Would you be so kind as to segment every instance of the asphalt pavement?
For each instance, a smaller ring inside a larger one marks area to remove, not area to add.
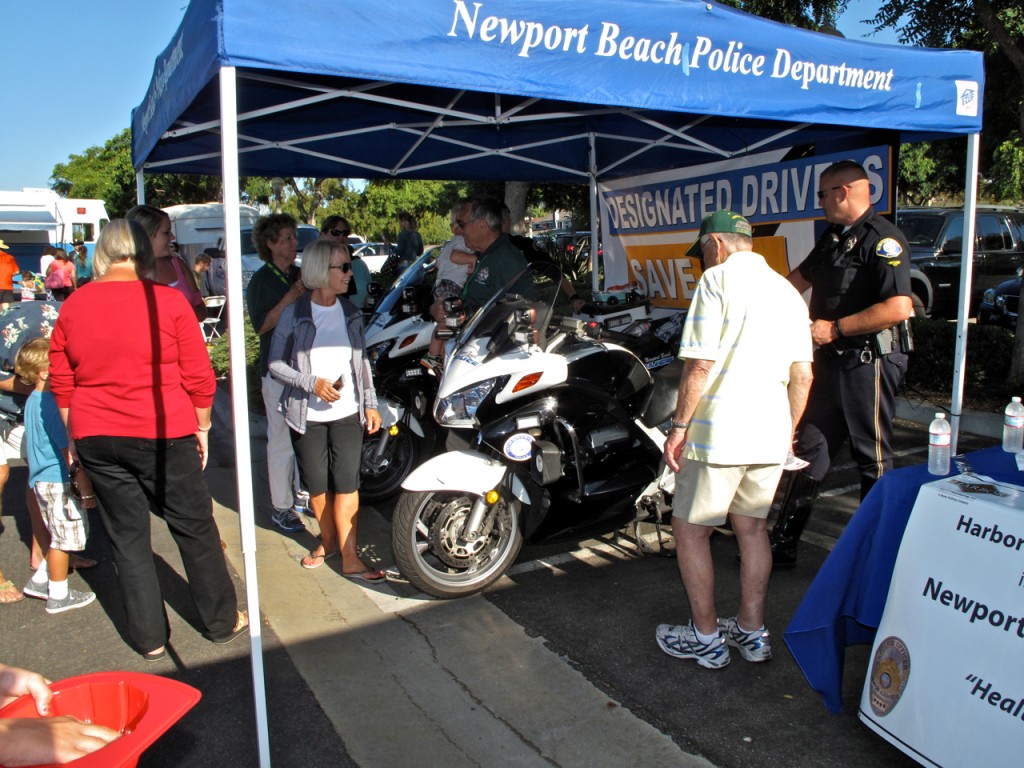
[[[847,655],[843,715],[830,716],[800,673],[781,639],[782,632],[840,529],[855,507],[855,474],[841,462],[829,480],[821,523],[813,524],[796,569],[773,576],[767,612],[777,658],[758,666],[736,657],[728,668],[714,672],[661,654],[652,634],[658,622],[685,622],[689,617],[674,558],[638,555],[631,539],[616,537],[525,550],[513,570],[484,595],[456,601],[427,599],[403,582],[364,586],[342,578],[337,557],[315,571],[304,571],[297,562],[314,543],[315,522],[307,519],[308,532],[286,535],[271,527],[265,491],[257,490],[257,555],[271,759],[275,766],[720,766],[910,766],[914,763],[862,726],[854,715],[869,648],[853,648]],[[96,605],[50,617],[37,599],[0,607],[0,659],[59,679],[85,672],[122,669],[165,675],[193,685],[204,693],[200,703],[144,754],[139,766],[254,766],[258,765],[252,678],[247,638],[220,647],[201,638],[177,553],[162,521],[154,520],[153,537],[172,628],[168,659],[147,664],[129,646],[108,540],[95,514],[88,551],[100,564],[72,576],[72,587],[97,591]],[[222,418],[214,420],[218,437],[207,477],[241,605],[244,601],[236,487],[229,436]],[[4,498],[0,567],[19,585],[29,577],[23,469],[14,468]],[[360,538],[367,560],[391,566],[387,506],[360,511]],[[739,591],[733,538],[715,535],[713,545],[721,608],[734,604]],[[918,425],[900,424],[900,464],[921,462],[924,433]],[[253,458],[256,489],[266,487],[259,419],[253,419]],[[964,451],[991,445],[993,439],[964,436]]]

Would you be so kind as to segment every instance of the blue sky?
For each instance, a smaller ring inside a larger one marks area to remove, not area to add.
[[[4,32],[0,47],[3,69],[0,79],[0,103],[5,107],[0,122],[0,189],[17,190],[26,187],[47,187],[54,166],[93,146],[100,146],[129,125],[131,111],[142,100],[157,56],[169,42],[184,13],[188,0],[0,0],[0,27]],[[838,27],[847,38],[859,39],[871,29],[856,22],[874,15],[877,3],[870,0],[852,0]],[[895,37],[891,33],[866,39],[894,43]]]

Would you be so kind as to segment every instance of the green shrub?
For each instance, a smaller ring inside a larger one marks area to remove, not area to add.
[[[259,340],[247,316],[244,320],[245,342],[245,356],[248,388],[247,395],[249,410],[258,413],[265,413],[261,390],[259,366]],[[231,377],[229,342],[229,334],[226,330],[214,343],[209,349],[212,366],[217,377]]]
[[[965,377],[965,404],[975,408],[988,409],[994,404],[1006,403],[1011,393],[1007,380],[1010,367],[1014,338],[1010,331],[996,326],[977,325],[968,323],[966,372]],[[915,349],[910,358],[906,380],[907,387],[930,393],[944,393],[947,403],[951,389],[956,339],[956,323],[948,321],[916,318],[912,321]]]

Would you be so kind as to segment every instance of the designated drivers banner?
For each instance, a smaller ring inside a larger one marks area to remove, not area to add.
[[[786,160],[788,149],[681,169],[598,183],[606,288],[636,281],[655,306],[687,308],[701,273],[700,259],[687,257],[685,252],[696,239],[703,216],[718,209],[729,209],[744,215],[754,227],[754,248],[777,271],[785,276],[807,256],[816,241],[816,222],[823,229],[823,212],[817,197],[821,172],[837,160],[852,159],[861,163],[869,173],[873,205],[881,214],[893,212],[892,164],[891,147],[881,146]]]
[[[925,485],[921,489],[903,537],[884,612],[875,640],[860,707],[860,717],[867,725],[923,765],[947,768],[1019,764],[1024,737],[1024,489],[969,475],[961,475]]]

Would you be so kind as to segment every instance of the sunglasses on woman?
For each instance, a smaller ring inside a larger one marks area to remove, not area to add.
[[[347,262],[339,265],[330,265],[328,269],[333,269],[340,270],[344,275],[350,272],[352,268],[351,263]]]
[[[336,237],[343,236],[347,237],[351,234],[351,230],[345,229],[332,229],[328,231],[332,236]]]

